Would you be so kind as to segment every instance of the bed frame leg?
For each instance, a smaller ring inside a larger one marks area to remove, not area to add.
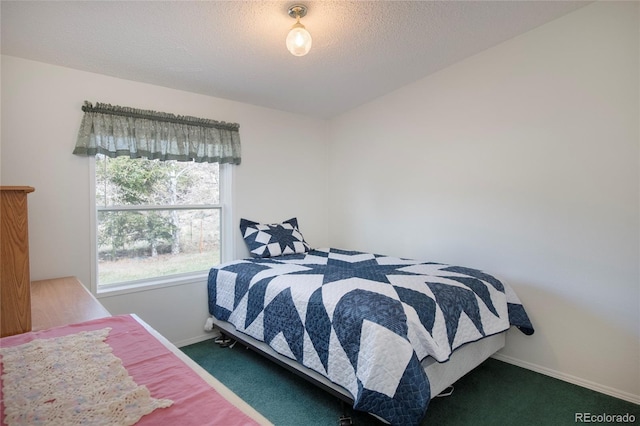
[[[221,335],[218,337],[214,339],[214,342],[224,348],[225,347],[232,347],[235,345],[236,341],[232,339],[222,332]]]
[[[353,424],[352,420],[350,415],[347,414],[346,405],[344,401],[340,399],[341,405],[341,409],[343,413],[340,417],[338,424],[340,426],[352,426]]]
[[[452,395],[454,391],[454,387],[455,386],[451,385],[444,390],[439,394],[435,396],[437,397],[447,397]]]

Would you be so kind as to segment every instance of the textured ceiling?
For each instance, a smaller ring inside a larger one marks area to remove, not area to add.
[[[60,1],[46,2],[1,0],[1,53],[92,72],[323,118],[330,118],[581,7],[590,2],[558,1],[305,1],[309,11],[302,21],[313,37],[313,47],[306,57],[294,57],[285,48],[285,37],[294,20],[287,15],[287,9],[296,1]]]

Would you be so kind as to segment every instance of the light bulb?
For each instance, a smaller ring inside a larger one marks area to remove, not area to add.
[[[312,43],[312,39],[310,34],[299,21],[293,25],[287,36],[286,41],[286,45],[291,54],[295,56],[303,56],[307,54],[310,50]]]

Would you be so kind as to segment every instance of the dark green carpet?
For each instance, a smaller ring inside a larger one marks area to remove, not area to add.
[[[636,417],[634,424],[640,424],[640,406],[555,379],[493,359],[489,359],[455,384],[455,390],[452,396],[432,400],[422,425],[440,426],[453,425],[493,426],[510,425],[576,425],[576,413],[607,414],[630,414]],[[219,347],[211,340],[180,348],[190,357],[276,425],[280,426],[319,425],[336,426],[343,411],[338,399],[310,384],[303,379],[239,344],[232,349]],[[346,412],[351,415],[355,425],[382,425],[372,417],[346,407]]]

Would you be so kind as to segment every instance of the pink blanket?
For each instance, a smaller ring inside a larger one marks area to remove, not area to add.
[[[90,321],[72,325],[7,337],[0,339],[0,347],[8,347],[22,344],[38,338],[52,338],[87,330],[92,330],[109,327],[113,328],[105,341],[113,348],[113,354],[122,360],[124,366],[138,385],[146,385],[153,398],[166,398],[175,401],[171,407],[158,409],[142,418],[136,425],[191,425],[195,426],[210,425],[254,425],[259,424],[221,395],[144,328],[139,322],[129,315],[124,315]],[[4,406],[1,385],[0,388],[0,423],[4,418]],[[2,366],[0,362],[0,376],[2,373]]]

